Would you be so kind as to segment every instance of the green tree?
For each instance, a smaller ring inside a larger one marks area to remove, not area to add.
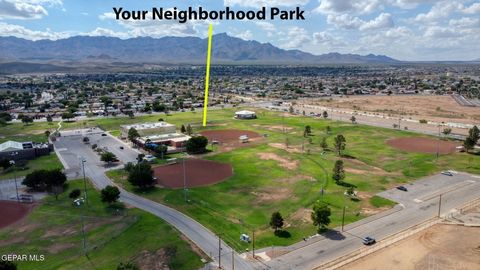
[[[306,127],[305,125],[304,133],[304,137],[306,137],[310,135],[311,135],[312,131],[311,130],[311,126],[307,125]]]
[[[322,115],[324,119],[327,119],[328,117],[328,112],[327,111],[323,111]]]
[[[117,266],[117,270],[140,270],[140,269],[137,265],[132,262],[128,262],[124,263],[123,262],[121,263]]]
[[[312,221],[313,221],[313,225],[318,227],[318,231],[322,231],[326,229],[326,225],[327,226],[331,223],[330,219],[331,211],[327,204],[320,202],[317,201],[313,207],[313,211],[311,215]]]
[[[193,130],[190,124],[187,124],[186,131],[187,135],[191,136],[193,134]]]
[[[325,137],[323,137],[320,145],[322,147],[323,151],[329,150],[328,149],[327,138]]]
[[[351,120],[352,124],[356,124],[356,118],[357,117],[353,116],[349,119]]]
[[[197,136],[190,138],[186,143],[186,148],[187,152],[193,154],[197,154],[206,152],[206,147],[208,143],[208,139],[204,136]]]
[[[111,204],[117,201],[120,197],[120,191],[117,187],[108,185],[103,189],[101,191],[101,201],[106,203]]]
[[[280,212],[276,211],[272,213],[269,225],[270,225],[271,228],[275,230],[275,232],[276,232],[283,227],[284,223],[284,220]]]
[[[49,138],[51,134],[52,133],[48,130],[47,129],[44,133],[47,139],[47,142]]]
[[[136,164],[129,173],[128,177],[128,181],[133,185],[142,188],[146,188],[151,186],[154,184],[153,173],[153,172],[149,163],[144,162],[139,162],[141,163]]]
[[[444,135],[444,136],[448,136],[450,133],[451,135],[452,129],[450,128],[444,128],[442,132]]]
[[[0,270],[17,270],[17,266],[14,262],[8,261],[1,259],[0,260]]]
[[[4,168],[2,169],[5,170],[11,167],[12,165],[12,164],[9,159],[5,158],[1,158],[0,161],[0,167]]]
[[[127,135],[129,140],[133,142],[138,138],[140,137],[140,135],[136,129],[132,127],[128,130],[128,135]]]
[[[337,184],[339,184],[343,181],[345,177],[344,164],[342,160],[337,160],[335,163],[333,170],[332,178],[334,179]]]
[[[100,157],[100,160],[104,162],[109,163],[114,162],[118,160],[116,156],[116,155],[111,152],[107,152],[109,151],[102,153]]]
[[[130,118],[134,118],[134,112],[130,110],[126,112],[126,115]]]
[[[54,121],[53,120],[53,119],[51,115],[47,115],[46,119],[48,123],[49,121],[49,123]]]
[[[61,117],[62,117],[62,119],[69,121],[71,119],[75,117],[73,113],[69,112],[64,112],[66,113],[63,113]]]
[[[158,145],[158,146],[154,148],[154,151],[157,156],[161,156],[160,157],[162,160],[167,153],[168,149],[168,147],[164,145],[159,144],[161,145]]]
[[[475,126],[469,130],[469,134],[465,140],[464,142],[464,146],[467,152],[468,152],[473,149],[480,138],[480,131],[477,126]]]
[[[342,156],[342,151],[345,150],[346,144],[346,140],[344,136],[340,134],[335,137],[335,139],[334,146],[336,151],[339,156]]]
[[[180,133],[186,133],[186,129],[184,125],[182,123],[181,127],[180,131],[182,132]]]
[[[80,197],[81,193],[80,189],[76,189],[72,190],[69,194],[69,198],[74,199],[78,199],[76,198]]]
[[[48,172],[45,170],[36,170],[26,175],[22,182],[22,184],[33,190],[38,191],[43,191],[46,189],[46,185],[45,180],[48,176]]]
[[[23,122],[26,126],[27,125],[33,122],[33,118],[28,116],[24,116],[21,118],[22,124]]]
[[[326,133],[329,134],[330,134],[332,130],[330,126],[327,126],[326,129]]]

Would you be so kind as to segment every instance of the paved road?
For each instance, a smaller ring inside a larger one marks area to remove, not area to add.
[[[161,218],[175,227],[218,263],[218,237],[199,223],[189,217],[178,211],[168,207],[125,191],[121,190],[120,200],[133,206],[151,213]],[[104,164],[99,161],[99,156],[87,145],[82,142],[84,134],[78,133],[63,133],[67,136],[59,138],[55,143],[55,148],[61,159],[72,173],[75,169],[80,174],[81,171],[79,157],[81,156],[86,159],[85,166],[85,173],[87,177],[91,179],[94,185],[99,189],[114,184],[105,175],[106,168]],[[118,149],[123,144],[111,136],[102,136],[101,133],[88,135],[91,139],[91,143],[97,143],[101,148],[105,145],[116,154],[123,163],[136,160],[138,153],[130,148],[125,146],[123,150]],[[225,269],[230,269],[232,265],[232,249],[221,240],[222,253],[221,251],[221,262]],[[236,252],[234,258],[235,269],[255,269],[256,264],[251,264],[240,257]]]
[[[328,238],[323,236],[310,239],[311,244],[286,254],[266,263],[273,269],[311,269],[323,263],[349,253],[362,246],[361,239],[367,236],[372,236],[379,240],[436,216],[439,208],[439,195],[442,194],[441,215],[447,214],[454,208],[480,197],[480,177],[457,172],[453,177],[441,175],[432,176],[420,180],[411,185],[407,185],[409,192],[392,189],[378,194],[398,201],[404,209],[379,218],[366,223],[360,221],[349,225],[344,233],[331,234]]]

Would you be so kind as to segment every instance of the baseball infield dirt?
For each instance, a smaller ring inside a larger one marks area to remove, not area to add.
[[[0,229],[8,226],[20,220],[26,216],[33,209],[33,205],[29,205],[12,201],[0,201],[0,211],[1,215],[0,222]]]
[[[456,151],[456,147],[461,144],[454,142],[428,138],[418,137],[407,137],[405,138],[398,138],[392,139],[387,141],[387,144],[395,148],[405,151],[410,152],[431,153],[433,154],[438,152],[440,154],[448,154],[452,153]]]
[[[188,188],[209,185],[221,182],[225,180],[233,175],[233,169],[230,164],[220,163],[212,161],[199,159],[190,159],[185,161],[185,166],[182,160],[174,164],[161,166],[154,168],[154,174],[158,180],[158,184],[165,187],[175,189],[184,187],[184,171],[185,173],[185,183]]]

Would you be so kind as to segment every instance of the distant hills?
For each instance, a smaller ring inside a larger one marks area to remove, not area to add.
[[[205,62],[207,46],[207,40],[196,37],[164,37],[160,38],[140,37],[128,39],[122,39],[111,37],[74,36],[66,39],[33,41],[12,37],[0,37],[1,62],[31,62],[40,63],[77,62],[103,62],[144,63],[201,64]],[[230,36],[224,33],[213,36],[212,59],[213,64],[231,63],[262,64],[342,64],[350,63],[363,64],[371,63],[382,64],[398,63],[399,61],[383,55],[366,55],[331,53],[319,55],[315,55],[297,50],[284,50],[267,43],[260,43],[256,41],[248,41]],[[52,66],[43,66],[43,68],[49,70]]]

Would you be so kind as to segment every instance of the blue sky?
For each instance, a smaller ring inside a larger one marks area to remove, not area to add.
[[[262,42],[269,42],[276,46],[286,49],[298,49],[316,54],[332,52],[367,54],[384,54],[402,60],[470,60],[480,58],[480,1],[462,0],[322,0],[262,0],[138,1],[74,0],[0,0],[0,36],[15,36],[33,40],[46,39],[60,39],[75,35],[110,36],[125,38],[141,36],[159,37],[166,36],[193,36],[206,37],[208,23],[214,23],[214,33],[226,32],[230,35],[249,40],[253,39]],[[150,10],[155,7],[186,9],[189,5],[196,7],[200,6],[209,10],[221,10],[228,6],[236,10],[255,10],[262,6],[277,7],[288,10],[298,6],[305,10],[306,21],[194,21],[184,24],[173,21],[118,21],[114,19],[112,7],[122,7],[127,10]]]

